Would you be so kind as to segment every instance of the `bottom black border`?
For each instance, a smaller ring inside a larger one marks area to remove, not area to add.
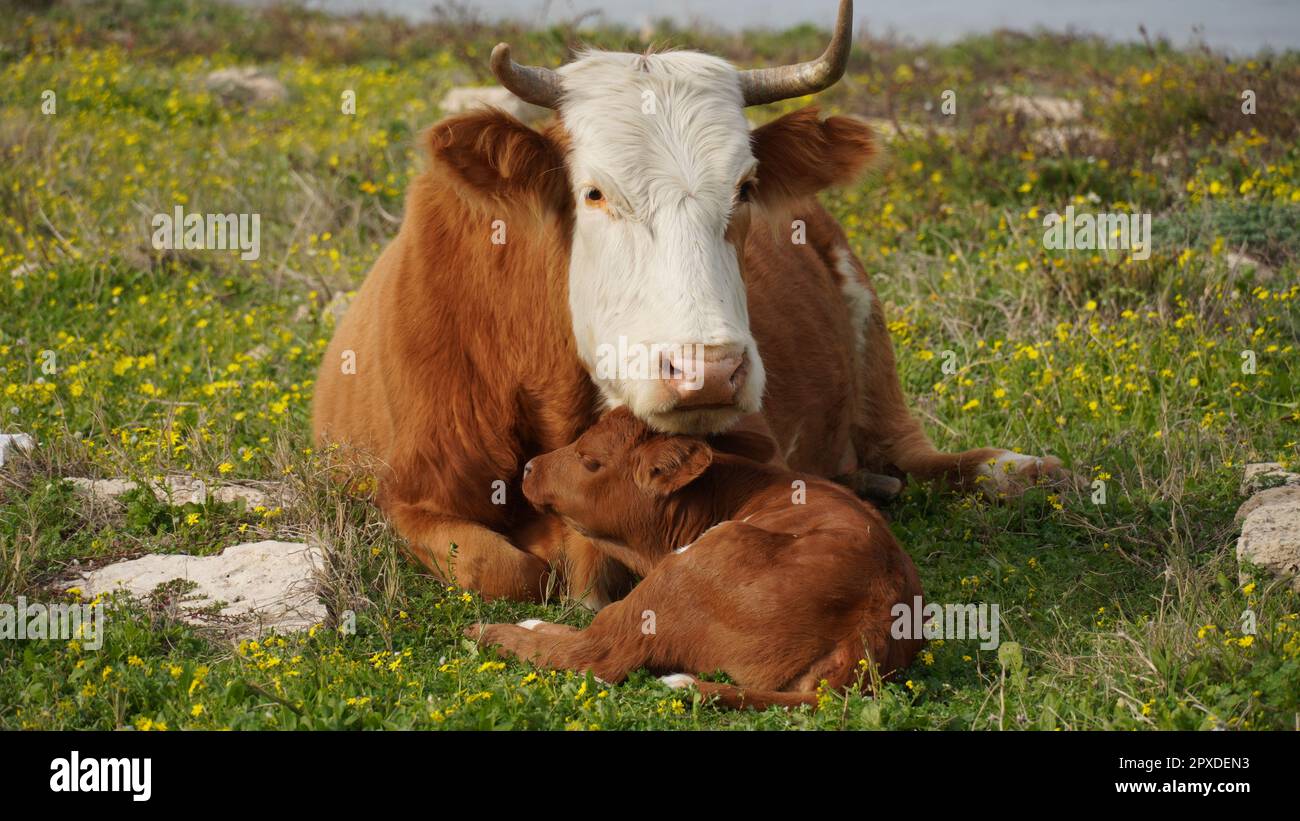
[[[1281,796],[1295,778],[1293,733],[758,733],[754,732],[664,733],[273,733],[10,732],[0,735],[6,804],[25,799],[44,807],[112,805],[127,812],[202,808],[340,808],[340,802],[364,804],[447,790],[473,801],[506,802],[569,794],[572,801],[589,792],[621,794],[631,802],[688,800],[692,809],[781,793],[824,807],[828,792],[921,797],[921,812],[946,801],[966,806],[1043,797],[1072,808],[1076,801],[1130,803],[1136,798],[1129,790],[1152,790],[1140,800],[1180,797],[1219,803]],[[75,750],[83,767],[87,759],[149,758],[150,798],[135,802],[130,793],[52,791],[50,779]],[[1185,787],[1191,782],[1216,785],[1208,796]],[[681,779],[703,782],[686,800]]]

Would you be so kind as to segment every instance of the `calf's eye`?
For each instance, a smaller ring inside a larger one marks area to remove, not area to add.
[[[586,200],[591,204],[598,204],[603,202],[604,198],[603,194],[599,189],[591,188],[586,192]]]
[[[601,466],[600,462],[590,457],[583,456],[581,459],[584,468],[590,472],[597,472]]]
[[[737,190],[737,198],[738,202],[745,203],[751,202],[754,193],[755,183],[751,180],[747,180],[741,184]]]

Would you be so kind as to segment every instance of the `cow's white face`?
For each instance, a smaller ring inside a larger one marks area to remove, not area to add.
[[[559,69],[565,93],[559,112],[571,140],[568,167],[575,212],[569,279],[569,300],[578,351],[610,405],[625,405],[657,429],[675,432],[710,432],[727,428],[742,415],[760,409],[765,374],[750,328],[738,247],[755,165],[737,71],[724,60],[690,51],[652,55],[593,52]]]

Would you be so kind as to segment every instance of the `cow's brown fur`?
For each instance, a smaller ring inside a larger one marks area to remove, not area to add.
[[[884,677],[910,664],[923,642],[918,638],[891,638],[896,605],[916,606],[922,594],[917,571],[877,512],[835,483],[716,451],[699,438],[654,433],[623,407],[607,414],[573,444],[531,461],[523,485],[530,501],[563,517],[623,561],[630,555],[645,578],[626,598],[602,610],[586,630],[574,631],[552,624],[496,624],[471,627],[467,635],[544,666],[587,671],[615,684],[642,666],[656,673],[728,673],[736,685],[703,684],[730,706],[815,703],[818,687],[842,688],[858,680],[869,683],[863,660],[871,660]]]
[[[567,301],[567,268],[574,209],[565,167],[567,139],[561,122],[535,131],[501,112],[480,111],[447,119],[433,127],[428,140],[430,167],[410,185],[402,229],[378,259],[336,332],[319,371],[313,416],[316,439],[362,449],[381,462],[380,502],[414,555],[437,575],[493,596],[537,601],[546,596],[557,568],[570,594],[598,608],[625,590],[629,579],[583,538],[535,515],[519,494],[520,470],[529,457],[567,445],[596,420],[603,403],[577,356]],[[842,258],[850,260],[851,275],[870,292],[871,284],[838,225],[814,197],[818,190],[855,179],[872,156],[872,136],[865,124],[843,117],[822,118],[807,108],[758,128],[752,134],[759,179],[754,208],[739,208],[726,236],[738,248],[749,297],[751,324],[768,376],[763,419],[750,421],[774,433],[782,460],[792,468],[825,477],[862,469],[969,483],[992,449],[947,455],[936,452],[903,401],[883,312],[874,295],[866,328],[856,322],[843,294]],[[797,219],[806,224],[806,244],[791,243],[790,224]],[[508,232],[505,244],[491,242],[498,219]],[[505,504],[494,504],[496,482],[504,482]],[[355,357],[355,373],[340,366],[349,354]]]

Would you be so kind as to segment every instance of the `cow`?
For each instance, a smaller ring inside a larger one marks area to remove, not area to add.
[[[717,450],[701,438],[655,432],[625,406],[610,411],[572,444],[529,461],[524,468],[523,492],[534,505],[555,514],[644,577],[630,594],[600,611],[585,630],[541,621],[471,626],[464,635],[541,666],[591,672],[605,682],[618,684],[639,667],[666,674],[663,680],[672,686],[694,686],[732,707],[817,705],[819,687],[836,691],[871,678],[863,660],[871,660],[882,679],[908,666],[925,643],[920,637],[894,636],[899,613],[921,605],[922,589],[915,565],[894,539],[880,513],[837,483]],[[702,681],[692,674],[726,672],[735,684]]]
[[[557,70],[517,64],[504,42],[492,51],[491,66],[500,83],[525,101],[557,111],[557,116],[536,130],[495,109],[465,113],[437,122],[426,135],[427,167],[409,186],[401,228],[367,275],[326,350],[315,385],[313,427],[317,442],[335,444],[377,463],[378,502],[415,557],[436,576],[495,598],[541,601],[557,589],[597,610],[629,589],[630,577],[583,536],[532,510],[520,492],[521,471],[528,459],[571,443],[609,407],[624,406],[660,432],[706,434],[747,427],[775,438],[780,462],[817,476],[893,475],[1008,493],[1061,471],[1061,462],[988,447],[956,453],[938,452],[906,405],[880,300],[840,226],[816,198],[821,191],[858,180],[877,150],[865,123],[805,107],[751,130],[744,108],[815,93],[832,85],[845,71],[851,38],[852,3],[842,0],[831,42],[819,59],[789,66],[739,70],[721,58],[689,51],[638,54],[589,51]]]

